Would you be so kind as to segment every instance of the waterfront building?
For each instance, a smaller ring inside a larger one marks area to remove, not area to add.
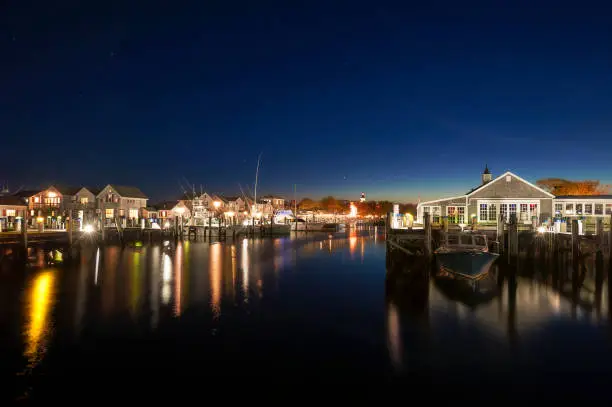
[[[139,220],[143,214],[142,210],[147,207],[148,198],[139,188],[131,186],[123,186],[112,184],[107,184],[96,197],[99,210],[103,216],[104,224],[107,226],[115,225],[118,221],[122,227],[131,226],[138,226]]]
[[[274,209],[284,209],[285,205],[285,200],[283,197],[272,195],[266,195],[261,198],[262,203],[266,204],[270,204]]]
[[[27,204],[23,198],[12,196],[0,196],[0,232],[7,231],[20,231],[23,224],[23,220],[26,214],[27,208],[28,210]]]
[[[34,194],[28,198],[28,206],[30,211],[31,223],[42,223],[48,229],[64,229],[66,220],[70,215],[70,211],[75,208],[75,204],[77,201],[77,194],[83,187],[59,185],[56,184]]]
[[[481,184],[463,195],[445,198],[419,203],[417,207],[417,222],[423,223],[423,213],[429,213],[433,224],[439,224],[445,216],[450,224],[467,224],[473,222],[480,224],[496,224],[500,215],[508,222],[513,214],[519,222],[531,223],[534,216],[540,221],[552,217],[554,195],[511,172],[507,171],[494,179],[487,166],[481,175]]]

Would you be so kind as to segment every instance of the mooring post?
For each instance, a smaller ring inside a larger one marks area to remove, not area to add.
[[[28,241],[28,212],[27,207],[23,212],[21,232],[22,232],[23,244],[24,251],[26,256],[27,256]]]
[[[604,236],[605,238],[604,231],[603,218],[597,218],[596,223],[596,235],[597,247],[597,251],[603,250],[604,242]]]
[[[578,269],[579,245],[578,222],[577,218],[572,221],[572,263],[574,270],[575,273]]]
[[[509,262],[515,260],[518,256],[518,225],[515,216],[512,216],[509,223],[508,228],[508,254],[509,254],[508,258]]]
[[[69,209],[68,214],[68,221],[66,225],[68,229],[68,234],[69,246],[72,247],[73,243],[73,211]]]
[[[610,220],[608,234],[608,243],[607,241],[608,247],[608,254],[611,260],[612,260],[612,215],[611,213]]]
[[[497,232],[496,230],[497,235],[498,249],[500,254],[502,254],[503,253],[505,249],[504,244],[504,218],[503,214],[500,214],[497,220]]]
[[[425,234],[424,241],[425,247],[424,245],[425,251],[425,253],[428,258],[431,257],[432,253],[432,233],[431,226],[430,217],[429,213],[424,213],[423,217]]]

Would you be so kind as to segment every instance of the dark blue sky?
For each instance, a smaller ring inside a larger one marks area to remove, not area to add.
[[[0,126],[1,142],[0,179],[8,179],[13,186],[59,182],[77,184],[123,183],[137,185],[156,199],[180,192],[179,181],[184,178],[213,192],[239,193],[238,183],[252,186],[258,152],[262,152],[260,192],[291,194],[296,182],[299,196],[317,197],[329,193],[350,199],[365,191],[371,199],[391,198],[406,201],[463,193],[479,182],[480,172],[487,162],[495,175],[509,169],[532,181],[542,177],[593,178],[612,183],[612,10],[606,3],[522,1],[471,2],[443,1],[422,2],[258,1],[131,2],[127,1],[55,2],[13,1],[0,5]]]

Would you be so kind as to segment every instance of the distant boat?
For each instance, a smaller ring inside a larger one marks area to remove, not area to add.
[[[466,232],[446,234],[444,242],[434,253],[439,271],[440,275],[452,278],[477,279],[481,278],[486,275],[490,267],[499,256],[499,254],[490,252],[488,247],[486,235]]]

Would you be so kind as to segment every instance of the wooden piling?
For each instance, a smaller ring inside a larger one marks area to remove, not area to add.
[[[512,219],[510,224],[508,226],[508,252],[509,256],[508,257],[509,262],[517,259],[519,254],[518,245],[518,226],[516,222],[516,219]]]
[[[428,258],[432,256],[432,233],[431,226],[430,217],[429,213],[424,213],[423,217],[425,234],[424,245],[425,254]]]
[[[572,222],[572,238],[571,242],[572,246],[572,264],[575,272],[578,270],[579,246],[578,224],[578,220],[574,219]]]
[[[497,220],[497,230],[496,234],[497,234],[498,249],[500,254],[502,254],[503,253],[505,249],[504,244],[504,226],[505,222],[503,214],[500,214],[500,215]]]
[[[608,233],[608,243],[607,241],[608,249],[608,255],[611,260],[612,260],[612,215],[611,213],[610,220],[610,221]]]
[[[603,219],[601,218],[597,218],[596,223],[596,232],[597,250],[603,250],[604,242],[605,238],[604,231]]]
[[[24,251],[27,257],[28,239],[28,231],[27,233],[28,225],[28,212],[27,208],[24,212],[22,219],[22,231],[21,229],[22,235],[23,245]]]

